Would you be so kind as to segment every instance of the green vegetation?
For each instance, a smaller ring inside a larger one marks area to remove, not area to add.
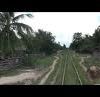
[[[92,66],[96,66],[100,67],[100,59],[93,56],[88,57],[90,58],[85,58],[84,61],[83,65],[87,67],[88,69]],[[100,78],[96,78],[98,79],[94,79],[93,81],[94,82],[89,84],[91,84],[95,83],[93,84],[99,84],[100,82]],[[89,81],[88,80],[88,82],[89,82]]]
[[[17,16],[16,17],[14,12],[13,12],[0,12],[0,50],[3,58],[4,57],[13,56],[14,52],[15,54],[15,49],[16,49],[19,44],[20,46],[20,38],[19,40],[18,36],[23,37],[25,34],[25,30],[28,35],[33,33],[33,31],[31,27],[25,24],[19,22],[17,21],[21,18],[24,18],[24,16],[32,17],[32,15],[30,14],[22,14]]]
[[[80,58],[82,56],[75,54],[76,55],[72,57],[75,57],[73,59],[75,66],[76,66],[80,76],[80,78],[82,81],[83,85],[87,85],[91,84],[91,83],[87,77],[87,73],[85,72],[84,71],[82,67],[80,66],[79,62],[81,61]],[[83,63],[83,65],[84,65],[84,64]]]
[[[80,66],[79,61],[80,63],[80,56],[74,52],[69,50],[70,51],[65,51],[67,50],[63,51],[62,54],[61,52],[59,56],[60,58],[57,63],[54,70],[51,74],[47,80],[45,84],[48,85],[52,84],[57,85],[63,85],[61,84],[66,85],[80,85],[80,83],[75,70],[73,66],[73,64],[74,64],[79,74],[79,76],[81,80],[83,85],[91,84],[91,83],[88,79],[86,73],[82,70],[84,69]],[[64,73],[64,69],[65,71],[65,76]],[[64,76],[64,80],[63,80],[63,76]],[[66,68],[65,66],[66,64]],[[62,84],[62,80],[63,82]]]
[[[50,55],[50,56],[47,57],[47,56],[41,58],[37,58],[37,59],[34,64],[35,64],[36,69],[37,68],[41,68],[39,69],[44,68],[46,68],[50,66],[55,58],[54,59],[54,55]]]
[[[36,69],[40,71],[45,70],[43,71],[48,70],[36,81],[32,80],[33,84],[38,84],[41,80],[50,70],[50,68],[49,68],[52,64],[54,60],[56,55],[60,58],[59,59],[56,65],[54,70],[51,74],[46,81],[45,85],[53,85],[51,84],[60,85],[77,85],[84,84],[82,85],[92,84],[87,77],[86,71],[85,73],[80,65],[81,57],[85,56],[85,57],[89,55],[87,54],[91,54],[91,56],[92,57],[84,58],[84,63],[82,64],[88,68],[93,65],[100,66],[100,59],[92,55],[96,51],[100,51],[100,26],[97,28],[93,34],[94,35],[87,35],[87,34],[83,36],[81,32],[74,33],[72,43],[71,43],[69,48],[66,48],[66,46],[64,43],[62,47],[59,41],[58,44],[55,40],[55,36],[52,35],[52,32],[50,32],[40,29],[37,30],[39,31],[33,31],[33,30],[29,25],[22,23],[19,22],[19,19],[21,19],[25,17],[26,16],[32,18],[30,17],[34,17],[30,14],[25,14],[17,15],[17,17],[15,12],[0,12],[0,63],[1,67],[9,64],[14,66],[16,67],[13,68],[11,68],[7,70],[0,69],[0,77],[5,76],[14,75],[22,73],[21,69],[22,70],[29,69]],[[14,58],[18,59],[19,57],[21,61],[20,65],[19,63],[17,63],[18,65],[16,66],[15,65],[13,61],[8,61]],[[100,82],[99,79],[94,81],[96,84],[96,82],[99,83]],[[23,82],[19,82],[16,84],[24,84]],[[58,51],[62,51],[61,52],[57,54]]]
[[[58,77],[59,74],[59,78],[60,78],[60,74],[57,73],[61,72],[62,71],[58,71],[62,69],[60,67],[62,59],[62,58],[61,54],[63,54],[62,52],[59,56],[58,54],[59,60],[57,62],[56,66],[55,64],[55,69],[54,70],[51,74],[47,80],[45,84],[48,85],[52,84],[52,82],[56,81],[57,78],[54,77]],[[60,81],[60,79],[58,80]],[[55,84],[57,84],[56,82]]]
[[[84,63],[84,65],[88,68],[91,66],[95,66],[93,65],[98,66],[100,67],[100,59],[97,58],[93,56],[92,56],[88,58],[85,58]]]
[[[35,67],[43,68],[47,66],[45,64],[49,65],[48,64],[48,60],[49,61],[51,62],[52,58],[51,59],[52,54],[55,54],[58,50],[63,49],[67,48],[66,47],[65,45],[63,46],[61,46],[59,42],[57,44],[55,41],[55,36],[53,36],[51,32],[45,31],[40,29],[39,28],[37,32],[34,32],[32,28],[29,25],[22,23],[19,22],[19,19],[23,19],[25,16],[30,17],[34,17],[30,14],[25,14],[17,15],[16,17],[16,12],[0,12],[0,58],[1,62],[2,60],[6,62],[6,58],[7,59],[15,57],[20,57],[21,61],[22,59],[22,63],[20,63],[20,65],[28,67],[28,66],[36,68]],[[13,65],[15,64],[10,63]],[[46,58],[48,59],[45,59]],[[49,64],[50,66],[50,63]]]
[[[26,64],[19,65],[16,67],[6,70],[0,70],[0,76],[7,76],[14,75],[22,73],[23,72],[20,70],[31,69],[39,68],[37,69],[42,70],[48,68],[52,63],[54,59],[54,55],[49,55],[51,56],[46,57],[48,56],[42,57],[33,57],[35,58],[31,59],[32,63],[31,65],[24,65]]]
[[[100,49],[100,25],[95,31],[92,36],[90,35],[85,34],[83,37],[81,32],[80,34],[80,32],[74,33],[73,38],[73,40],[70,46],[71,49],[77,51],[77,52],[86,53],[94,53],[92,52],[98,49]]]

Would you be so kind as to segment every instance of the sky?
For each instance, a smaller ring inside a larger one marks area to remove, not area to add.
[[[33,28],[34,31],[38,31],[38,29],[42,29],[42,30],[51,32],[53,36],[57,37],[56,38],[55,41],[61,43],[61,45],[65,44],[68,47],[72,41],[73,37],[73,34],[76,32],[82,32],[83,35],[86,34],[92,35],[97,27],[100,25],[100,12],[26,12],[24,13],[29,13],[33,14],[33,18],[27,18],[27,17],[22,20],[22,19],[19,21],[25,23],[29,25]],[[17,14],[23,13],[21,12]]]

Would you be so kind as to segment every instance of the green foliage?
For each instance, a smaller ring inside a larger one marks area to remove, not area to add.
[[[53,34],[51,32],[47,32],[39,29],[38,32],[37,34],[36,32],[36,37],[38,40],[40,44],[39,45],[40,50],[39,48],[40,52],[45,52],[47,54],[51,54],[53,51],[54,43],[55,37],[51,35]]]
[[[24,56],[23,59],[23,63],[22,61],[23,64],[21,65],[28,66],[32,66],[33,64],[32,60],[34,60],[33,56],[32,56],[28,54]]]
[[[77,51],[78,49],[78,52],[80,48],[83,41],[82,37],[82,33],[76,32],[78,33],[74,33],[73,38],[73,40],[70,46],[70,48]]]
[[[73,36],[73,40],[70,46],[70,48],[78,52],[87,53],[92,53],[93,51],[93,49],[96,49],[94,48],[99,47],[100,49],[99,45],[100,47],[100,28],[98,27],[95,31],[93,35],[91,36],[86,34],[85,36],[82,36],[82,33],[75,33]]]
[[[18,45],[16,44],[19,44],[20,38],[19,40],[18,36],[23,37],[23,34],[24,36],[26,31],[26,34],[31,35],[29,34],[33,33],[33,31],[31,27],[25,24],[21,23],[20,23],[17,21],[21,18],[25,18],[23,17],[26,16],[31,17],[31,14],[24,14],[17,16],[15,16],[14,12],[0,12],[0,49],[2,53],[3,56],[12,55],[13,55],[14,52]]]
[[[100,25],[95,31],[95,33],[93,35],[93,40],[95,44],[95,46],[100,46]]]
[[[38,32],[35,32],[34,35],[28,36],[29,35],[24,35],[22,39],[23,40],[25,45],[26,45],[27,51],[27,53],[43,53],[47,55],[54,53],[58,50],[61,49],[61,45],[55,42],[55,38],[52,34],[51,32],[44,31],[40,29],[39,28]]]
[[[25,24],[17,22],[19,21],[17,20],[23,19],[25,16],[30,17],[34,17],[30,14],[22,14],[17,16],[16,17],[14,12],[0,12],[0,51],[2,52],[2,56],[11,56],[9,55],[14,56],[12,55],[16,53],[16,49],[23,50],[23,49],[27,51],[26,52],[27,54],[38,53],[45,53],[47,55],[51,54],[55,52],[60,49],[65,48],[65,46],[63,47],[58,43],[55,42],[55,38],[52,34],[51,32],[44,31],[40,29],[36,32],[33,33],[33,29],[29,26]]]
[[[63,45],[63,49],[66,49],[66,45],[64,43]]]

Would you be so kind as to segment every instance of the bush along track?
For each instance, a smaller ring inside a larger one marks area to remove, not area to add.
[[[80,65],[80,57],[76,55],[78,54],[71,52],[73,51],[64,51],[59,55],[59,59],[58,62],[55,66],[55,68],[52,72],[48,77],[44,84],[49,85],[79,85],[90,84],[89,80],[88,80],[86,75],[84,71],[83,70],[83,69]]]
[[[51,68],[49,72],[42,78],[39,84],[40,85],[44,84],[48,78],[55,68],[55,66],[57,62],[59,59],[59,57],[55,56],[56,59],[54,61],[50,68]]]

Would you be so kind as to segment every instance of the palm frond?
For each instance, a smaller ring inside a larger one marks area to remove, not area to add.
[[[13,18],[13,21],[19,21],[17,20],[22,19],[26,16],[30,18],[34,16],[30,14],[22,14],[20,15],[19,15]]]
[[[6,24],[9,24],[11,20],[11,16],[10,16],[9,12],[3,12],[1,13],[0,14],[0,21]]]
[[[18,36],[19,34],[19,36],[23,37],[24,40],[29,41],[29,35],[30,36],[32,35],[33,31],[33,29],[29,26],[25,24],[16,22],[17,21],[21,18],[24,18],[24,16],[33,17],[31,14],[25,14],[19,15],[15,17],[14,18],[14,13],[12,12],[0,12],[0,51],[1,49],[4,54],[10,52],[16,48],[16,44],[18,43],[19,44],[18,40],[19,42],[19,40]],[[16,33],[18,33],[18,35],[17,36]],[[27,42],[29,43],[31,42]]]
[[[21,23],[12,23],[11,25],[15,26],[17,29],[15,30],[20,31],[24,32],[24,31],[28,34],[32,34],[34,32],[32,28],[28,25]]]
[[[6,22],[5,15],[4,13],[0,13],[0,22],[5,23]]]
[[[12,17],[14,17],[14,12],[9,12],[9,15]]]
[[[9,31],[2,33],[4,32],[0,33],[0,41],[1,39],[0,44],[0,49],[4,52],[6,53],[8,51],[12,52],[13,49],[14,51],[14,47],[15,49],[17,42],[18,44],[18,38],[15,34],[13,30],[11,31],[10,29]]]

